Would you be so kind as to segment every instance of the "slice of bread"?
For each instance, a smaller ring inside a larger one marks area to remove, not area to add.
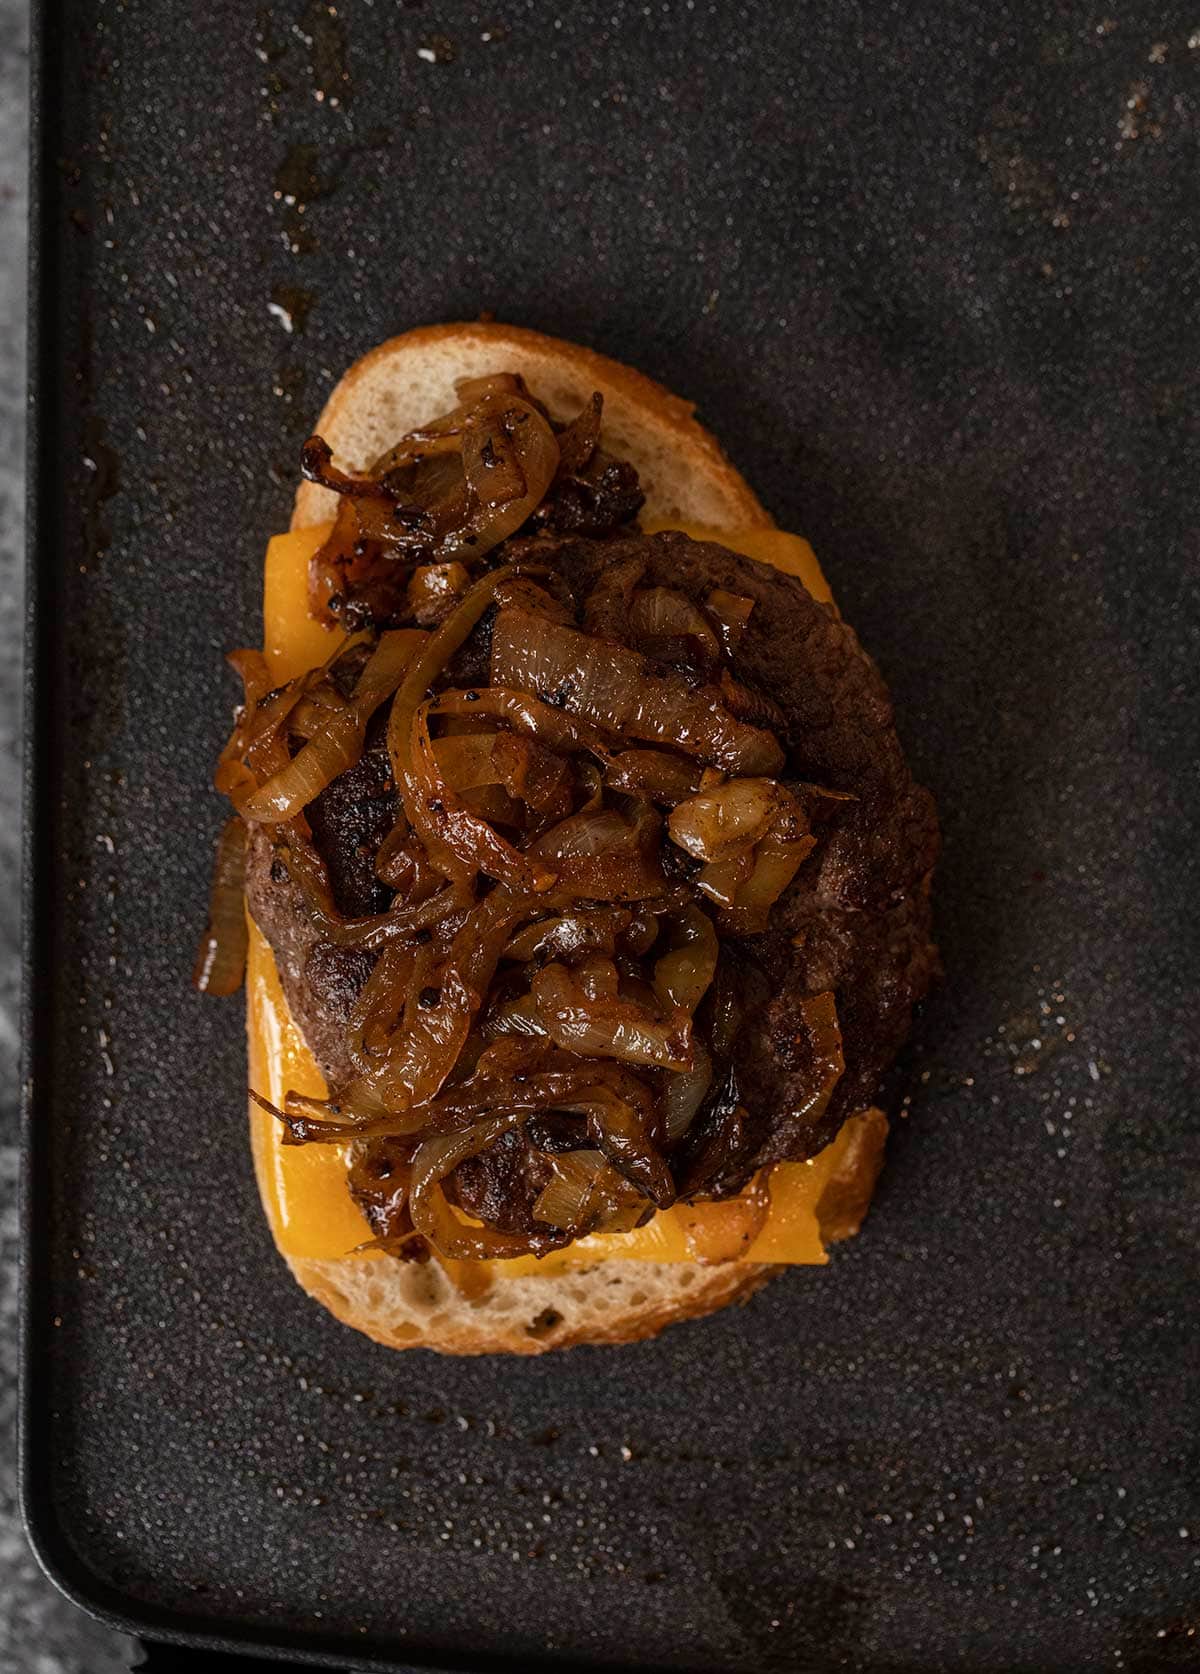
[[[693,406],[636,371],[589,350],[524,329],[492,323],[462,323],[420,328],[385,342],[354,363],[334,388],[316,425],[343,469],[364,470],[406,433],[456,405],[455,381],[502,371],[518,372],[556,419],[572,419],[597,390],[604,397],[603,440],[606,451],[635,465],[646,500],[644,518],[657,521],[679,520],[712,529],[773,526],[772,520],[712,435],[695,420]],[[337,496],[307,481],[296,491],[292,529],[327,521],[335,515]]]
[[[771,519],[714,438],[694,419],[692,406],[639,373],[592,351],[526,330],[493,323],[464,323],[421,328],[387,341],[356,362],[336,384],[315,427],[343,469],[365,470],[403,434],[456,405],[455,381],[498,372],[518,372],[555,418],[572,419],[597,389],[604,398],[603,431],[605,449],[636,466],[646,498],[646,521],[691,523],[708,529],[774,527]],[[423,1264],[348,1256],[340,1259],[286,1258],[298,1283],[339,1319],[392,1348],[422,1347],[452,1354],[506,1353],[533,1354],[571,1345],[627,1342],[655,1335],[669,1323],[709,1313],[749,1296],[780,1268],[742,1262],[712,1265],[614,1261],[552,1275],[501,1279],[471,1295],[435,1260]],[[856,1231],[870,1201],[887,1133],[887,1120],[876,1110],[862,1115],[840,1170],[826,1189],[832,1213],[820,1216],[827,1239],[845,1237]],[[328,521],[337,509],[334,494],[305,481],[295,496],[292,529]]]

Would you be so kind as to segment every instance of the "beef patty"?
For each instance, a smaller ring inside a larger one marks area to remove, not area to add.
[[[735,1191],[765,1163],[813,1156],[833,1138],[846,1118],[875,1100],[881,1079],[909,1031],[912,1010],[928,988],[937,960],[930,938],[929,883],[939,845],[933,799],[913,781],[896,735],[888,693],[875,666],[834,608],[815,601],[798,579],[712,544],[674,533],[630,534],[601,539],[550,534],[508,543],[497,556],[533,558],[559,573],[578,614],[601,577],[626,563],[643,587],[669,587],[701,605],[716,588],[754,601],[753,612],[727,663],[751,709],[757,706],[787,750],[784,784],[821,787],[809,803],[817,844],[771,913],[763,933],[722,938],[720,980],[735,992],[740,1016],[731,1053],[674,1164],[677,1184],[712,1197]],[[266,826],[251,828],[246,885],[251,912],[273,948],[288,1004],[333,1091],[352,1077],[345,1042],[345,1020],[374,959],[324,941]],[[380,912],[391,895],[374,877],[373,859],[396,808],[385,751],[376,737],[357,764],[326,789],[308,810],[315,845],[326,862],[336,905],[347,916]],[[495,1223],[528,1229],[532,1200],[546,1173],[511,1135],[457,1171],[457,1200]],[[824,1113],[815,1123],[804,1114],[812,1082],[812,1049],[800,1002],[833,990],[846,1066]],[[460,655],[458,672],[479,680],[486,665],[490,620],[486,617]],[[624,638],[619,597],[605,622],[587,627]]]

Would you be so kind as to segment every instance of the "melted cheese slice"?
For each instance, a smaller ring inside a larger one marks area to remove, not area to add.
[[[632,1232],[590,1236],[540,1260],[530,1257],[485,1263],[492,1278],[554,1272],[611,1259],[675,1262],[720,1258],[791,1264],[822,1264],[826,1259],[815,1207],[851,1141],[849,1124],[832,1144],[810,1162],[780,1164],[768,1171],[769,1208],[765,1220],[749,1215],[743,1202],[678,1206],[656,1214],[647,1225]],[[259,1186],[273,1236],[282,1253],[297,1258],[332,1258],[346,1255],[372,1236],[369,1226],[347,1190],[345,1147],[328,1145],[285,1146],[279,1122],[252,1104],[250,1113]],[[288,1090],[324,1097],[325,1082],[289,1012],[270,947],[251,921],[247,976],[250,1085],[280,1106]],[[312,619],[307,610],[308,562],[329,531],[328,524],[276,536],[268,545],[264,594],[264,652],[280,683],[326,660],[339,636]],[[648,524],[647,532],[680,526],[695,539],[709,539],[799,577],[815,598],[829,602],[832,596],[809,543],[786,532],[762,528],[716,531],[674,524]]]

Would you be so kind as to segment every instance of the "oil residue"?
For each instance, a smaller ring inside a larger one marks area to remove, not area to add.
[[[276,316],[283,328],[289,335],[302,333],[314,300],[312,293],[299,287],[286,284],[276,284],[272,290],[270,310]]]
[[[418,49],[418,57],[429,64],[448,65],[454,63],[457,56],[457,49],[453,39],[443,34],[430,36]]]
[[[336,179],[324,180],[319,169],[319,147],[310,143],[298,143],[290,147],[276,172],[274,184],[276,201],[282,201],[290,207],[293,203],[302,206],[324,195],[333,189]]]
[[[363,140],[332,147],[323,157],[319,146],[311,142],[293,143],[276,170],[273,193],[274,201],[281,206],[284,238],[290,253],[297,255],[306,254],[318,249],[317,238],[310,223],[305,220],[309,206],[335,191],[347,167],[353,159],[371,152],[385,150],[392,139],[389,129],[379,127],[371,129]]]
[[[317,240],[304,220],[308,205],[333,190],[337,177],[326,179],[319,168],[319,146],[309,143],[298,143],[290,146],[276,172],[274,184],[274,200],[282,206],[283,231],[286,244],[292,254],[305,254],[317,249]]]
[[[303,16],[298,30],[309,49],[313,95],[318,103],[327,103],[335,109],[348,102],[352,92],[348,61],[348,46],[346,32],[336,7],[321,0],[312,0]]]
[[[82,461],[86,475],[82,495],[83,529],[85,560],[88,567],[106,551],[112,535],[105,516],[106,503],[120,490],[119,455],[106,441],[104,421],[97,414],[89,414],[84,421]]]
[[[263,73],[262,95],[267,102],[267,109],[271,117],[278,114],[279,102],[289,90],[289,85],[280,72],[278,66],[285,56],[287,48],[274,38],[272,30],[272,14],[268,8],[260,7],[256,16],[255,44],[256,55],[264,68]]]

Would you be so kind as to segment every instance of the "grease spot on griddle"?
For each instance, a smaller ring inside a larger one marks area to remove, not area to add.
[[[995,1040],[985,1043],[1009,1059],[1010,1072],[1016,1076],[1029,1076],[1041,1069],[1064,1049],[1075,1044],[1078,1032],[1062,1007],[1067,1003],[1061,991],[1055,991],[1050,999],[1041,999],[1036,1005],[1018,1011],[997,1026]]]
[[[348,63],[348,41],[345,27],[337,7],[320,0],[312,0],[304,13],[298,30],[309,49],[313,96],[319,104],[327,102],[335,109],[348,102],[353,93]]]
[[[271,118],[278,114],[279,102],[289,90],[289,84],[279,71],[278,66],[286,55],[286,47],[275,38],[273,32],[273,17],[269,8],[260,7],[256,16],[255,53],[263,68],[261,94],[267,101],[267,109]]]
[[[287,48],[273,37],[273,15],[270,8],[264,6],[257,9],[255,36],[257,57],[264,63],[274,63],[280,61],[285,55]]]
[[[283,233],[285,244],[292,254],[309,254],[318,248],[317,239],[304,221],[307,205],[333,191],[337,177],[327,178],[322,175],[319,165],[319,147],[310,143],[299,143],[290,146],[275,174],[273,199],[282,207]]]
[[[272,288],[270,310],[288,334],[301,334],[304,330],[314,299],[313,293],[296,286],[279,283]]]
[[[417,56],[425,63],[437,65],[448,65],[455,62],[457,55],[457,49],[453,39],[443,34],[437,34],[426,39],[417,49]]]
[[[275,197],[290,207],[294,205],[302,206],[332,190],[336,180],[323,178],[318,166],[319,147],[311,143],[298,143],[290,146],[275,175]]]
[[[1118,138],[1115,145],[1116,151],[1121,151],[1127,144],[1145,138],[1160,140],[1163,136],[1164,129],[1161,117],[1156,114],[1151,105],[1151,89],[1148,81],[1139,79],[1132,82],[1126,92],[1117,125]]]
[[[289,147],[276,171],[273,189],[273,201],[281,207],[284,243],[292,254],[309,254],[319,247],[310,222],[305,219],[309,206],[335,191],[351,161],[359,156],[386,149],[391,139],[390,129],[378,126],[371,129],[363,140],[328,148],[324,154],[315,142],[298,142]]]
[[[85,476],[82,498],[85,558],[88,567],[107,550],[111,535],[104,513],[105,504],[120,490],[120,467],[118,453],[106,442],[104,421],[97,415],[90,413],[84,422],[82,460]]]

